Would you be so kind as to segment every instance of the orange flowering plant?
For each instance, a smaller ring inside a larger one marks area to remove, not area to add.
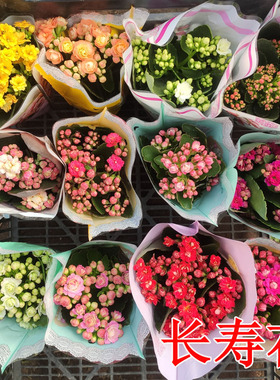
[[[36,22],[36,34],[38,38],[46,47],[46,57],[47,61],[58,67],[66,76],[71,77],[78,81],[84,87],[91,99],[97,102],[103,102],[120,92],[120,71],[123,62],[122,57],[124,51],[128,48],[129,44],[127,34],[112,27],[93,20],[90,18],[83,18],[78,22],[70,26],[67,20],[61,17],[58,17],[45,20],[40,20]]]

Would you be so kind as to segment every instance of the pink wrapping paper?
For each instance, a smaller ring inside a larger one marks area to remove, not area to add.
[[[240,275],[244,283],[246,295],[246,306],[240,316],[244,322],[252,323],[257,296],[255,285],[255,275],[254,262],[251,251],[247,244],[215,235],[209,232],[196,221],[189,227],[185,227],[180,225],[169,223],[162,223],[158,224],[151,229],[135,252],[131,259],[129,275],[131,288],[134,299],[148,326],[152,336],[154,348],[160,372],[169,380],[195,379],[204,375],[210,371],[218,364],[213,361],[223,350],[227,345],[215,343],[213,339],[221,336],[217,329],[211,332],[208,336],[211,343],[203,345],[195,344],[192,345],[193,349],[202,355],[211,356],[212,360],[204,365],[191,357],[176,367],[172,363],[172,344],[165,344],[160,341],[167,336],[162,333],[158,333],[155,327],[153,319],[153,308],[151,304],[146,303],[144,298],[141,293],[140,287],[136,281],[133,267],[144,249],[150,250],[154,247],[153,243],[161,237],[162,231],[169,226],[182,235],[193,236],[200,231],[212,236],[220,243],[220,252],[227,258],[231,257],[237,266]],[[187,354],[186,350],[180,343],[179,348],[179,357]],[[227,317],[223,319],[222,323],[233,322],[233,320]]]

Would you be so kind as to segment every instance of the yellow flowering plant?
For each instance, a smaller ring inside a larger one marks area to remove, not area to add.
[[[33,34],[35,30],[35,26],[27,20],[15,21],[12,25],[4,22],[0,24],[0,125],[2,125],[14,115],[19,109],[31,87],[36,83],[32,75],[32,66],[40,52]]]

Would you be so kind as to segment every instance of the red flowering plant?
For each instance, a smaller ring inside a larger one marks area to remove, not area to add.
[[[26,132],[13,130],[1,130],[0,143],[0,197],[1,205],[0,212],[5,213],[17,214],[16,209],[25,212],[34,212],[34,215],[39,212],[46,211],[48,215],[54,217],[54,208],[58,208],[62,181],[63,165],[52,149],[50,142],[47,138],[38,138]]]
[[[254,133],[242,136],[240,140],[240,154],[237,161],[236,168],[238,171],[238,180],[235,194],[230,207],[230,214],[235,217],[240,218],[240,220],[261,231],[268,231],[277,237],[280,231],[280,202],[279,198],[280,194],[280,140],[276,137],[271,137],[270,135],[262,133]]]
[[[203,323],[201,327],[194,332],[195,336],[208,335],[211,330],[215,330],[217,324],[227,316],[232,317],[241,313],[244,307],[245,298],[243,282],[239,274],[233,269],[219,252],[219,244],[212,236],[208,236],[200,232],[194,236],[187,236],[176,233],[170,227],[162,231],[162,249],[147,250],[142,257],[138,259],[134,267],[136,279],[140,286],[142,295],[145,297],[145,301],[154,305],[154,319],[157,330],[164,332],[167,336],[171,336],[171,319],[176,318],[180,320],[180,331],[182,331],[192,323],[195,317]]]

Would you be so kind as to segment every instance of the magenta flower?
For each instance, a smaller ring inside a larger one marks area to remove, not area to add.
[[[73,298],[76,296],[81,296],[83,291],[85,288],[83,283],[83,279],[79,276],[73,273],[71,275],[67,277],[67,280],[64,286],[63,291],[64,289],[64,294],[69,296],[69,297]]]
[[[102,273],[97,277],[96,281],[95,286],[98,290],[99,289],[106,287],[108,284],[108,278],[106,274]]]
[[[83,316],[83,320],[80,324],[80,328],[85,329],[86,329],[86,331],[91,333],[96,330],[97,330],[100,325],[100,321],[97,316],[97,314],[93,311],[89,313],[87,313]]]
[[[76,160],[69,162],[68,169],[69,173],[74,177],[82,177],[86,170],[84,165],[80,162]]]
[[[119,329],[119,325],[116,321],[112,321],[106,326],[105,331],[104,338],[105,344],[115,343],[117,341],[121,334],[121,330]]]
[[[124,164],[124,162],[121,158],[114,154],[107,159],[107,161],[110,167],[113,171],[120,171]]]
[[[122,140],[121,136],[116,133],[111,133],[107,135],[105,141],[107,147],[112,147],[116,145],[120,142],[122,141]]]

